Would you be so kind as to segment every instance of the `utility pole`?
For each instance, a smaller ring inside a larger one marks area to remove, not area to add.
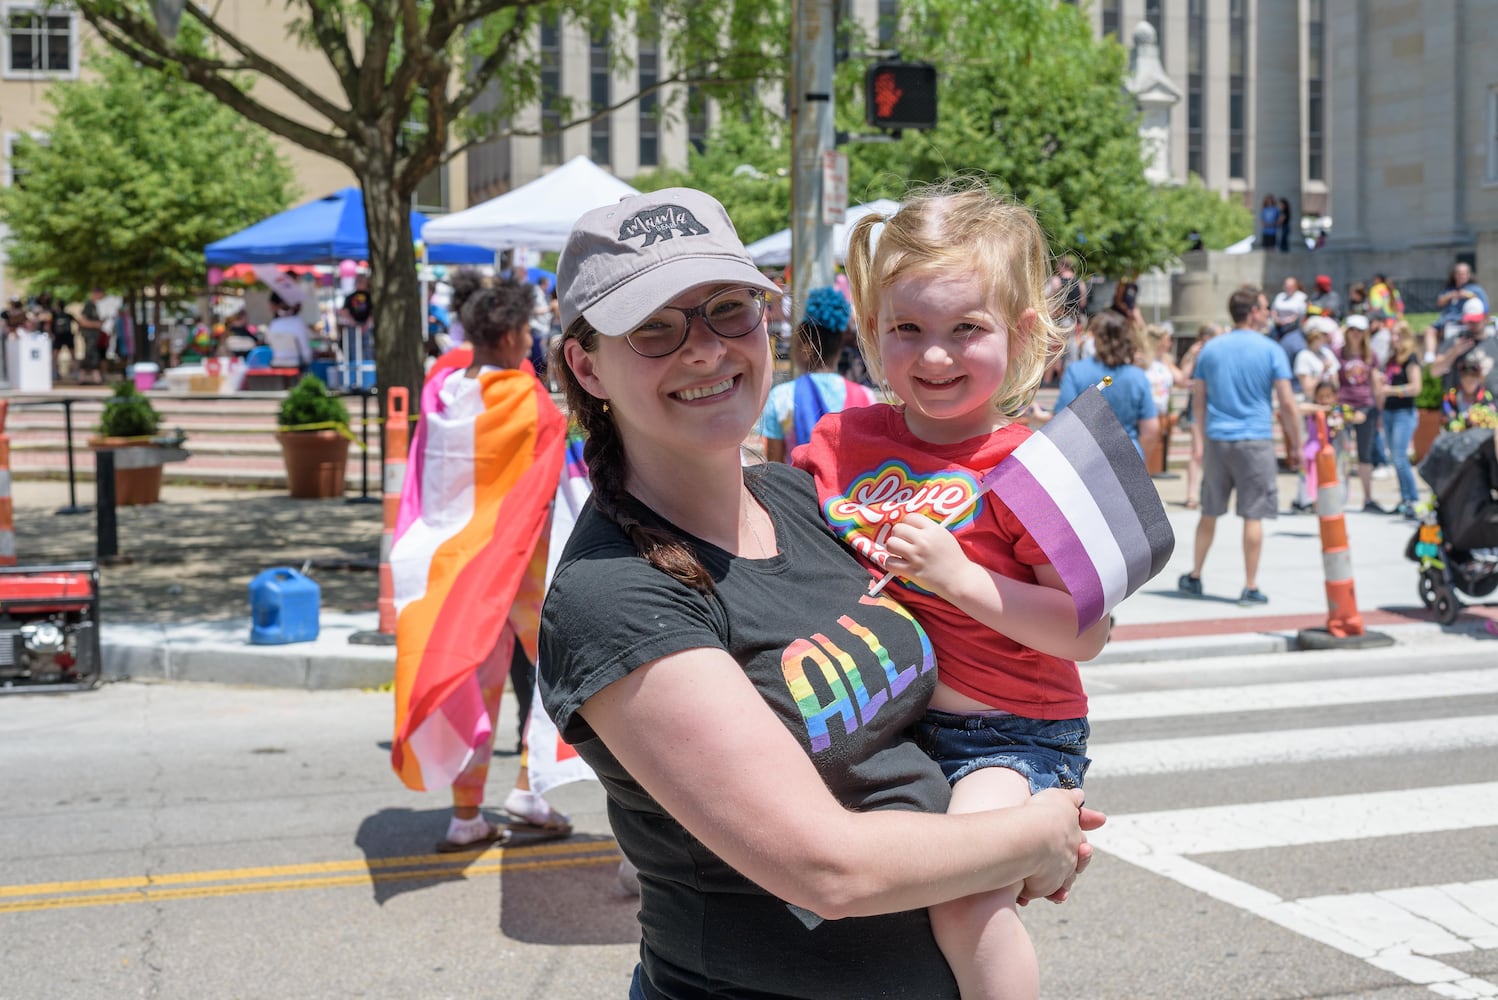
[[[793,0],[793,40],[790,106],[793,148],[792,179],[792,241],[793,323],[800,323],[808,290],[832,284],[834,260],[831,227],[823,221],[823,153],[835,148],[833,101],[834,40],[835,36],[834,0]]]

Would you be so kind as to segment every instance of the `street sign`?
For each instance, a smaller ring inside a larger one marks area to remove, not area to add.
[[[844,222],[847,206],[848,182],[848,159],[845,153],[835,150],[824,150],[823,155],[823,175],[822,222],[827,225],[836,225]]]

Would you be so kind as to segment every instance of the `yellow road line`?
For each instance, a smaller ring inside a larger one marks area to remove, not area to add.
[[[579,843],[560,843],[518,848],[494,848],[458,854],[439,854],[193,872],[0,887],[0,899],[43,896],[47,898],[0,902],[0,914],[36,910],[281,891],[435,878],[457,879],[508,872],[545,870],[617,863],[620,856],[612,839]],[[496,853],[500,855],[495,861],[475,862],[477,858]],[[107,890],[134,890],[110,895]],[[331,873],[354,872],[346,876]],[[289,878],[310,875],[323,877]]]

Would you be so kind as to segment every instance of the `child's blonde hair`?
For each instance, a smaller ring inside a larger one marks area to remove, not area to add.
[[[1030,405],[1047,366],[1064,345],[1064,333],[1055,321],[1044,290],[1051,273],[1051,257],[1047,239],[1030,209],[996,195],[971,180],[921,188],[907,198],[892,217],[866,216],[850,232],[846,266],[858,327],[858,342],[871,375],[885,383],[876,326],[881,295],[892,283],[915,272],[970,272],[987,285],[987,299],[1005,323],[1009,336],[1009,368],[994,401],[997,412],[1016,418]],[[1034,318],[1026,336],[1018,323],[1026,310],[1033,310]]]

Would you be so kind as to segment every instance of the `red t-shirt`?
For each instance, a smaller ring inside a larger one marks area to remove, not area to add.
[[[1032,433],[1023,424],[1011,424],[990,435],[950,445],[929,444],[911,435],[898,408],[882,404],[827,415],[816,425],[811,442],[793,452],[793,463],[813,474],[824,520],[868,561],[876,577],[887,555],[882,542],[895,519],[920,512],[939,522],[973,495],[980,479]],[[897,599],[914,612],[931,636],[941,681],[956,691],[1001,710],[1028,718],[1052,720],[1085,717],[1088,705],[1075,662],[1033,650],[977,622],[941,598],[896,579],[888,587]],[[1050,561],[1001,499],[987,492],[952,528],[965,554],[976,563],[1017,581],[1035,583],[1033,567]]]

